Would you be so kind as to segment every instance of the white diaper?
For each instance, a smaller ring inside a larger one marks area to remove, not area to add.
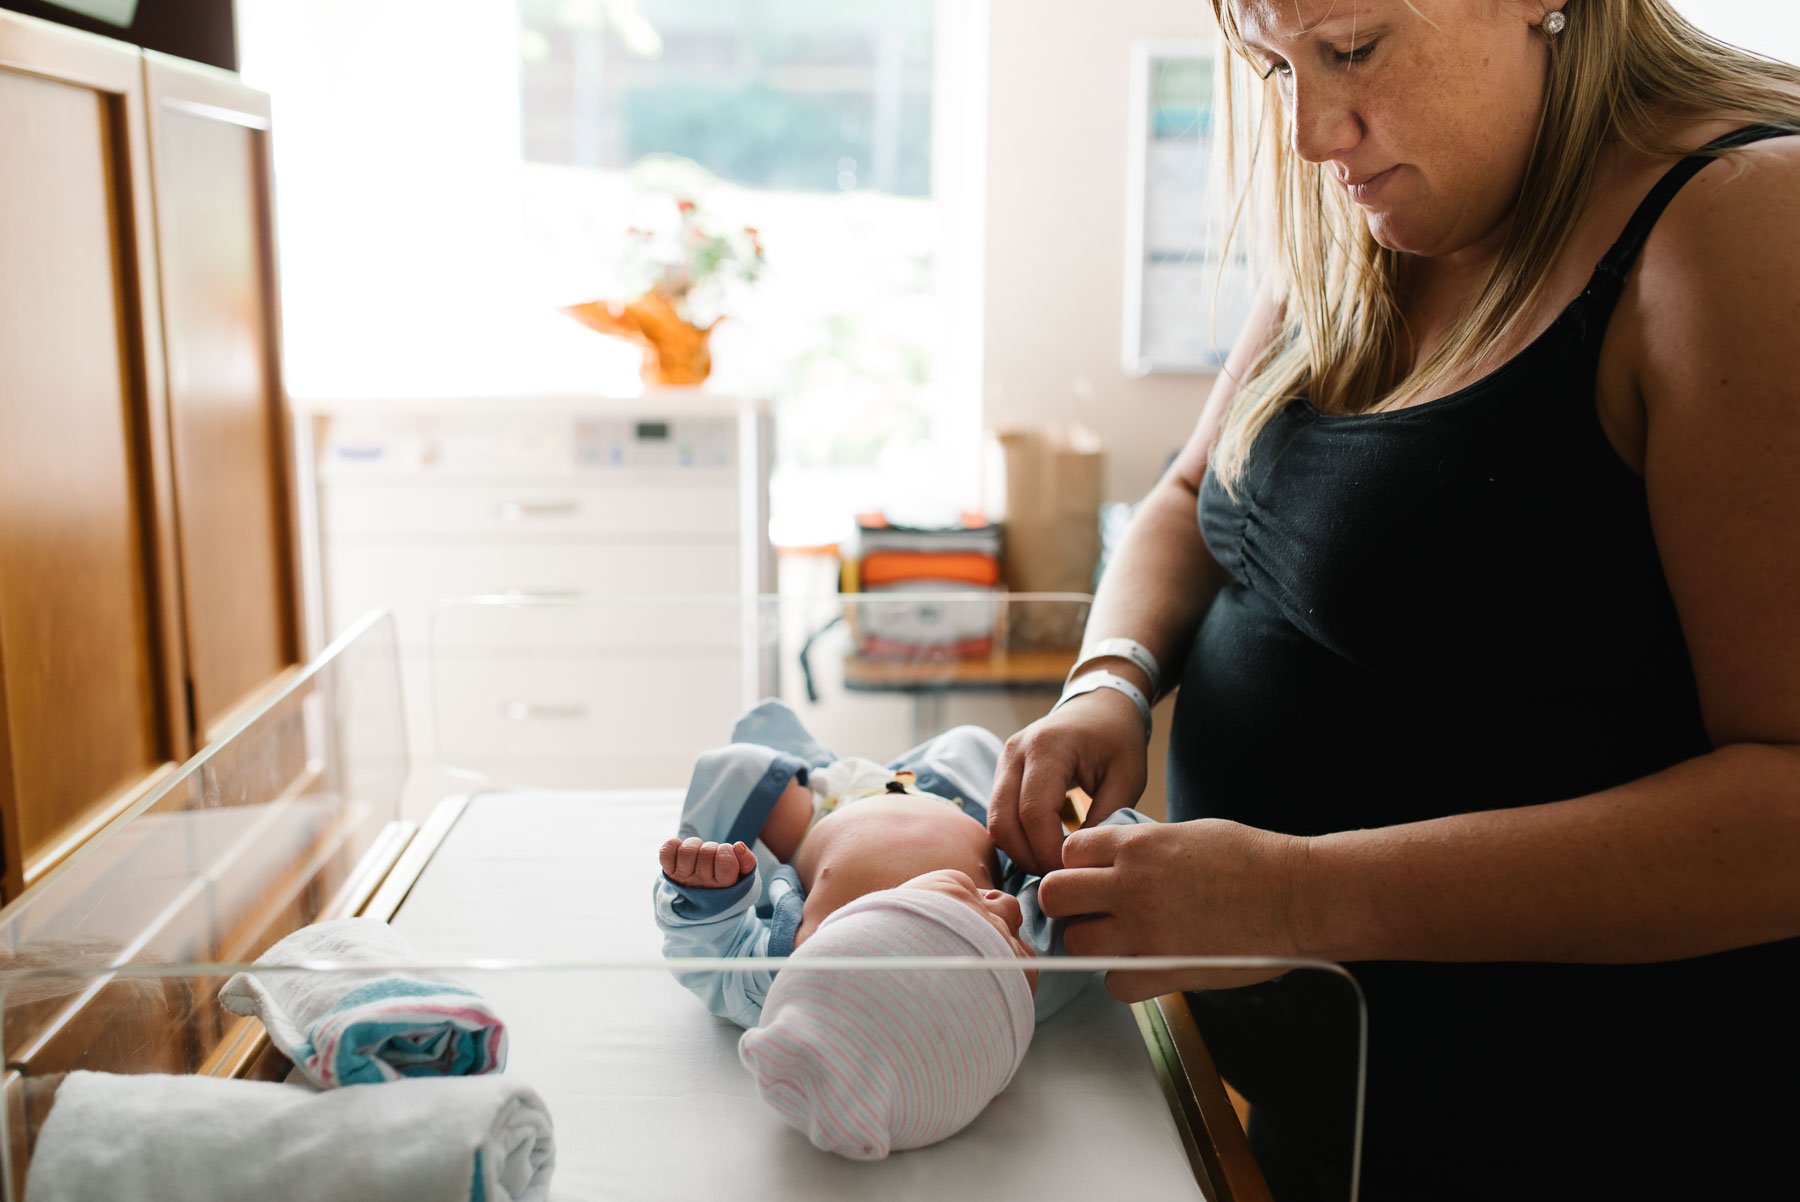
[[[808,831],[824,817],[840,808],[871,797],[899,793],[941,803],[961,811],[961,802],[917,789],[912,771],[895,771],[875,761],[848,756],[825,767],[811,770],[807,779],[814,796],[814,812]]]

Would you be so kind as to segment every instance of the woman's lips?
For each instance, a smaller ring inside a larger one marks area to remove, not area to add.
[[[1397,165],[1357,182],[1346,182],[1347,188],[1353,201],[1361,206],[1372,203],[1393,177],[1398,169]]]

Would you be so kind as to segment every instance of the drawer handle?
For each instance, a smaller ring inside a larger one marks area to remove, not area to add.
[[[502,520],[511,522],[540,517],[569,516],[579,513],[580,501],[572,500],[532,502],[522,501],[504,501],[497,506],[498,515]]]
[[[581,589],[572,588],[538,588],[508,587],[500,590],[497,595],[511,599],[526,600],[578,600],[582,595]]]
[[[587,714],[587,707],[583,704],[539,705],[517,700],[503,702],[501,710],[506,718],[513,721],[565,721],[583,719]]]

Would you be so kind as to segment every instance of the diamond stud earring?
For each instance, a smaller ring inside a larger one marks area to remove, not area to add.
[[[1567,20],[1563,12],[1559,11],[1554,11],[1547,14],[1544,19],[1541,27],[1547,35],[1554,36],[1561,33],[1566,26]]]

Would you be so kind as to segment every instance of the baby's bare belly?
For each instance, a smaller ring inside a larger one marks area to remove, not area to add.
[[[983,888],[993,885],[993,848],[985,827],[959,810],[931,800],[899,794],[863,799],[824,817],[807,833],[791,862],[810,898],[819,888],[852,896],[896,886],[924,873],[953,868],[965,872]]]

